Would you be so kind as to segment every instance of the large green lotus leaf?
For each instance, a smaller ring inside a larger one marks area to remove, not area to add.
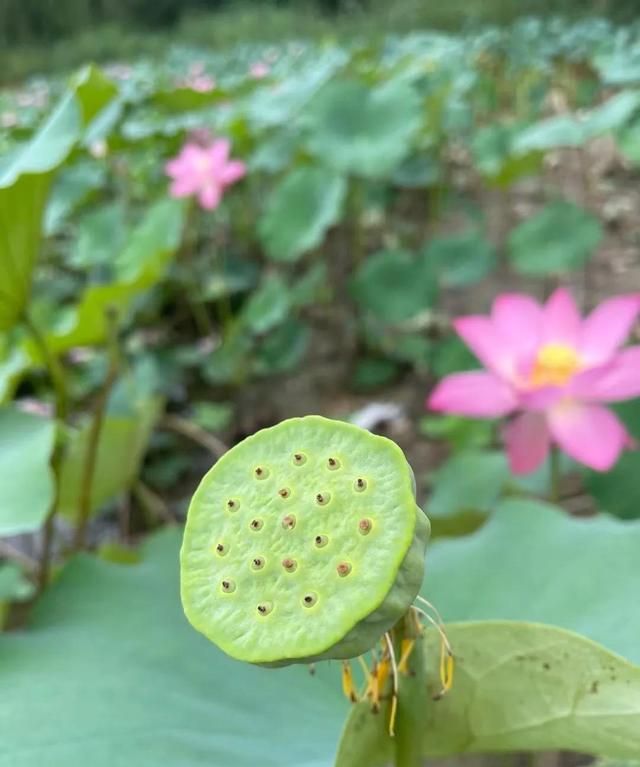
[[[640,521],[625,522],[606,516],[578,519],[565,515],[552,506],[539,501],[512,499],[500,502],[485,525],[472,536],[434,543],[429,549],[427,575],[422,593],[438,606],[448,621],[498,619],[530,621],[553,625],[578,632],[636,663],[640,663],[640,611],[631,608],[640,592],[640,571],[637,554],[640,549]]]
[[[5,725],[0,767],[69,767],[129,765],[140,767],[215,767],[292,764],[319,767],[329,764],[344,710],[337,675],[322,667],[313,679],[303,669],[261,670],[230,661],[188,627],[179,610],[177,574],[179,531],[167,530],[146,543],[142,565],[124,567],[82,557],[70,564],[38,606],[31,632],[0,638],[0,671],[7,691],[0,699],[0,719]],[[406,717],[416,710],[413,733],[425,755],[488,749],[541,747],[548,744],[626,757],[625,748],[638,748],[640,704],[638,670],[585,639],[557,628],[518,623],[491,622],[448,625],[458,663],[453,691],[440,702],[430,701],[437,686],[438,639],[429,632],[421,651],[427,684],[412,691]],[[640,536],[640,526],[599,519],[579,521],[541,503],[513,502],[503,505],[483,530],[464,540],[435,543],[429,561],[425,595],[435,599],[447,618],[473,618],[479,613],[512,613],[597,633],[606,645],[624,644],[636,653],[637,617],[628,608],[638,590],[639,573],[624,577],[633,569]],[[374,718],[361,706],[352,715],[358,717],[355,753],[375,736],[371,760],[359,763],[371,767],[388,755],[385,712]],[[360,767],[356,759],[341,764]],[[614,584],[603,590],[601,580]]]
[[[110,268],[117,253],[124,246],[128,232],[125,221],[125,208],[121,202],[103,204],[87,213],[78,221],[76,237],[69,256],[69,263],[76,268],[85,269],[97,266],[103,266]]]
[[[275,134],[263,137],[250,158],[248,164],[250,172],[259,172],[263,171],[270,174],[279,173],[291,167],[294,163],[294,157],[299,139],[296,131],[279,125],[280,129]]]
[[[95,66],[91,65],[84,68],[71,78],[70,87],[75,93],[81,111],[82,129],[91,127],[92,124],[109,105],[118,94],[118,87]]]
[[[470,231],[465,233],[432,239],[424,252],[424,256],[434,269],[444,287],[458,287],[475,283],[486,277],[496,265],[497,257],[495,248],[481,233]]]
[[[0,188],[0,230],[4,236],[0,240],[0,332],[11,328],[24,312],[30,296],[33,271],[38,253],[40,242],[41,221],[50,183],[50,174],[23,175],[8,188]]]
[[[84,129],[111,100],[117,94],[117,88],[96,67],[88,66],[72,78],[68,89],[51,114],[30,140],[0,164],[0,188],[4,189],[10,187],[21,176],[28,174],[44,174],[56,169],[65,160]]]
[[[514,147],[514,139],[518,132],[518,126],[497,124],[480,128],[475,135],[472,144],[473,159],[480,173],[489,181],[497,186],[506,187],[522,177],[537,173],[541,167],[542,155],[536,151],[518,153]]]
[[[345,51],[337,47],[332,47],[322,51],[317,51],[317,55],[306,66],[296,62],[287,76],[274,85],[264,85],[255,89],[242,105],[250,127],[254,132],[265,128],[275,127],[279,129],[297,120],[300,114],[306,110],[307,104],[322,86],[329,81],[337,69],[347,61],[348,57]]]
[[[293,307],[300,308],[325,303],[330,300],[331,294],[331,289],[328,272],[327,264],[325,260],[312,262],[308,269],[295,280],[292,284],[290,290],[291,303]]]
[[[333,82],[320,92],[310,106],[306,116],[308,133],[307,144],[311,152],[323,163],[339,171],[369,177],[381,177],[391,172],[411,151],[413,140],[420,128],[422,120],[420,99],[410,85],[397,81],[371,88],[357,81]]]
[[[267,334],[256,353],[253,362],[253,369],[256,375],[268,376],[288,372],[294,369],[301,361],[308,347],[311,335],[310,327],[294,317],[288,317],[282,324]]]
[[[616,137],[618,147],[622,153],[633,165],[637,166],[640,162],[640,121],[635,120],[618,133]]]
[[[628,759],[640,753],[640,669],[615,653],[639,663],[640,613],[628,607],[636,600],[640,582],[637,553],[640,542],[640,523],[624,523],[604,517],[578,520],[549,505],[529,500],[504,500],[484,527],[469,537],[436,541],[430,548],[422,593],[439,607],[447,621],[465,621],[446,625],[456,658],[454,688],[442,701],[434,702],[430,697],[438,691],[438,639],[430,632],[413,668],[427,681],[417,699],[411,678],[402,680],[413,703],[409,711],[400,707],[398,731],[401,735],[404,715],[415,717],[416,707],[422,715],[414,730],[422,735],[421,756],[441,756],[481,751],[568,749]],[[389,762],[394,746],[386,734],[386,710],[375,718],[364,704],[353,709],[340,749],[338,767],[375,767]],[[418,767],[423,763],[416,758],[403,764]]]
[[[462,416],[437,414],[424,416],[420,419],[419,426],[420,431],[430,439],[448,442],[454,453],[470,450],[480,449],[489,447],[495,440],[495,422],[482,420]],[[430,508],[430,515],[434,512]]]
[[[34,585],[27,579],[19,567],[12,563],[0,564],[0,632],[2,631],[11,602],[21,602],[26,601],[34,595],[35,589]]]
[[[87,199],[89,195],[104,185],[106,175],[104,166],[96,161],[82,160],[72,166],[61,169],[52,187],[51,193],[44,217],[44,232],[46,236],[57,233],[62,229],[68,216]]]
[[[108,334],[108,314],[112,311],[119,315],[135,296],[138,292],[133,285],[124,283],[108,283],[88,286],[80,296],[77,305],[63,311],[55,326],[46,336],[50,348],[60,354],[75,346],[89,345],[101,342]],[[34,359],[39,359],[37,348],[32,343],[28,348]]]
[[[97,456],[90,496],[90,508],[93,513],[105,503],[131,487],[138,475],[141,463],[147,448],[152,431],[161,411],[162,403],[159,398],[150,396],[132,401],[125,412],[121,412],[115,397],[113,397],[102,425],[97,450]],[[59,486],[58,511],[72,520],[77,518],[84,472],[91,431],[91,420],[87,419],[76,432],[71,435],[61,468]]]
[[[4,690],[0,702],[2,729],[1,767],[178,767],[280,767],[288,763],[297,767],[329,767],[346,707],[338,678],[324,663],[313,677],[302,667],[273,671],[232,661],[190,627],[181,611],[178,580],[178,553],[182,531],[169,528],[146,544],[141,565],[118,565],[83,556],[70,563],[39,604],[28,632],[0,636],[0,676]]]
[[[428,508],[437,530],[437,522],[470,513],[488,514],[494,507],[510,477],[509,469],[505,454],[499,451],[488,451],[468,450],[456,454],[441,467],[435,475]]]
[[[640,761],[632,760],[603,759],[602,759],[594,763],[593,767],[640,767]]]
[[[0,165],[0,188],[9,189],[22,175],[46,174],[54,169],[64,161],[78,138],[81,127],[82,112],[74,91],[68,91],[42,126],[28,143],[22,146]]]
[[[49,463],[54,443],[55,425],[52,420],[28,414],[10,407],[0,408],[0,516],[0,537],[37,530],[45,519],[53,502],[54,482]]]
[[[585,122],[585,131],[588,138],[593,138],[599,135],[621,129],[632,119],[640,107],[640,93],[636,90],[626,90],[610,98],[604,103],[589,113]]]
[[[2,602],[9,601],[23,601],[33,596],[34,588],[33,584],[27,579],[22,571],[17,565],[10,563],[0,564],[0,609]]]
[[[438,159],[432,155],[416,154],[406,158],[401,165],[396,168],[392,180],[393,184],[402,188],[415,189],[434,186],[442,178],[442,170]]]
[[[510,233],[508,244],[511,259],[518,272],[529,275],[544,275],[564,273],[580,268],[590,259],[603,238],[603,230],[599,220],[587,211],[567,201],[558,201],[549,204],[536,214],[520,224]]]
[[[394,378],[398,375],[399,369],[397,364],[393,361],[386,358],[372,357],[365,357],[358,360],[355,366],[351,380],[351,385],[355,390],[364,392],[374,390],[392,382]]]
[[[129,239],[129,243],[119,254],[115,262],[118,281],[135,285],[139,289],[147,288],[159,280],[164,274],[169,262],[180,243],[185,212],[185,206],[182,201],[166,199],[158,202],[149,209]]]
[[[640,453],[636,450],[624,453],[616,464],[610,471],[605,473],[587,472],[584,480],[586,489],[593,497],[601,510],[623,519],[640,519],[640,484],[638,480],[640,473]]]
[[[558,147],[578,147],[584,143],[584,135],[581,124],[573,115],[560,115],[545,119],[526,127],[513,138],[513,150],[518,153],[529,152],[533,150],[544,151]]]
[[[29,142],[20,148],[7,160],[0,164],[0,231],[4,234],[0,241],[0,331],[10,328],[20,317],[26,308],[31,290],[32,276],[40,246],[43,216],[54,170],[66,159],[74,145],[81,137],[84,128],[100,109],[106,105],[115,93],[115,87],[94,68],[88,68],[78,75],[49,118]]]
[[[268,332],[285,320],[289,313],[291,306],[289,289],[283,278],[276,273],[265,277],[259,287],[251,296],[243,309],[241,320],[252,332],[259,334]]]
[[[358,269],[351,282],[351,294],[362,309],[369,312],[382,322],[397,323],[410,319],[433,305],[437,292],[437,288],[432,269],[427,259],[399,250],[384,250],[369,256]]]
[[[640,82],[640,49],[623,45],[611,51],[601,52],[594,57],[594,63],[605,85],[615,86],[635,85]]]
[[[335,224],[339,219],[346,191],[346,180],[323,168],[304,167],[292,170],[276,188],[259,223],[259,234],[268,256],[277,261],[294,261],[308,251],[321,244],[328,229]]]
[[[402,767],[422,767],[424,757],[440,757],[471,753],[530,750],[572,750],[629,759],[640,751],[640,669],[584,637],[565,630],[538,624],[493,621],[449,625],[448,633],[456,654],[455,686],[441,701],[431,699],[439,690],[438,672],[439,642],[433,631],[428,632],[411,665],[417,677],[401,679],[396,737],[393,741],[387,734],[388,705],[376,717],[366,702],[352,709],[341,743],[335,767],[376,767],[388,764],[393,754],[403,753]]]
[[[578,147],[598,136],[624,127],[637,111],[640,105],[640,93],[633,91],[623,91],[589,113],[581,119],[568,115],[562,115],[545,119],[526,128],[514,138],[514,151],[522,153],[537,150],[545,151],[559,147]]]
[[[100,343],[107,333],[107,312],[112,309],[118,313],[125,311],[133,298],[160,280],[164,275],[180,243],[186,206],[180,201],[166,199],[152,206],[130,237],[128,242],[115,259],[116,279],[112,283],[88,286],[75,307],[66,312],[60,322],[47,336],[50,347],[60,353],[74,346]]]
[[[0,336],[0,405],[11,399],[20,377],[31,367],[32,359],[22,345],[11,345]]]
[[[209,90],[195,90],[188,87],[179,87],[174,89],[162,90],[157,91],[151,96],[150,103],[166,109],[170,113],[199,110],[223,102],[228,101],[231,95],[229,91],[216,87]]]

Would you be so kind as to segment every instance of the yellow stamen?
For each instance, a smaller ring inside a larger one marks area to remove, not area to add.
[[[433,696],[433,700],[438,700],[444,696],[451,688],[453,684],[454,663],[455,664],[453,652],[451,645],[445,632],[441,617],[433,605],[421,597],[417,597],[437,613],[438,620],[435,619],[419,607],[413,604],[413,610],[424,617],[438,631],[440,638],[440,658],[439,669],[441,685],[441,690]]]
[[[372,674],[363,657],[364,656],[359,656],[358,659],[364,675],[364,687],[362,691],[359,696],[360,700],[370,697],[373,683],[373,679]]]
[[[349,661],[344,661],[342,668],[342,685],[345,696],[353,703],[357,703],[359,699],[354,684],[352,670]]]
[[[398,682],[398,670],[396,662],[395,652],[391,635],[387,632],[384,636],[388,650],[392,673],[392,688],[391,709],[389,723],[389,733],[390,737],[395,737],[395,724],[397,711],[399,687]]]
[[[453,684],[454,662],[454,658],[449,647],[446,646],[444,640],[441,640],[440,671],[440,676],[442,688],[434,697],[434,700],[438,700],[444,696],[451,688]]]
[[[403,638],[401,645],[401,656],[398,665],[398,672],[407,675],[409,675],[408,661],[416,641],[415,639],[407,638]]]
[[[371,672],[371,678],[367,694],[370,698],[372,702],[372,709],[375,714],[379,712],[380,693],[379,682],[379,668],[378,663],[374,663]]]
[[[374,704],[379,701],[383,694],[385,685],[389,677],[390,667],[389,659],[385,658],[378,664],[375,676],[376,683],[374,695],[375,699]]]
[[[542,347],[539,351],[530,375],[530,384],[536,388],[546,386],[564,386],[580,368],[580,358],[574,349],[564,344],[551,343]]]

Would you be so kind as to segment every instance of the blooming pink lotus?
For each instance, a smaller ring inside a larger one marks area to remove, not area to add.
[[[256,61],[250,66],[249,73],[252,78],[257,79],[262,79],[266,77],[270,72],[270,67],[265,63],[261,61]]]
[[[214,78],[205,74],[193,76],[187,78],[178,84],[189,89],[201,93],[205,93],[213,91],[216,87],[216,82]]]
[[[527,473],[537,468],[547,456],[551,443],[555,443],[574,459],[596,470],[605,471],[613,466],[624,448],[632,446],[632,440],[624,426],[613,412],[600,403],[629,399],[640,395],[640,346],[620,348],[630,332],[640,311],[640,294],[618,296],[605,301],[582,320],[571,293],[562,288],[555,291],[543,307],[527,295],[503,294],[495,299],[490,316],[466,316],[454,322],[456,331],[487,369],[446,376],[436,387],[426,404],[433,410],[475,417],[515,416],[506,425],[505,436],[511,468],[516,473]]]
[[[167,174],[173,179],[170,188],[171,196],[178,198],[196,195],[203,209],[212,210],[218,206],[226,188],[244,176],[247,168],[243,162],[229,159],[231,144],[227,139],[218,139],[205,146],[194,143],[187,143],[182,149],[178,156],[169,161],[165,166]]]

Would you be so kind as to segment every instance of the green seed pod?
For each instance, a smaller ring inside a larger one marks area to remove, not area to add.
[[[230,450],[205,475],[190,504],[181,553],[181,597],[186,616],[193,626],[235,659],[271,666],[355,657],[367,651],[407,612],[423,581],[425,548],[430,530],[429,520],[416,505],[414,474],[397,444],[353,425],[316,416],[291,419],[256,433]]]

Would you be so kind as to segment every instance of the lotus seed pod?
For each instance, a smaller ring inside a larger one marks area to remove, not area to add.
[[[181,553],[181,595],[185,613],[192,625],[233,658],[256,664],[274,666],[355,657],[370,649],[405,613],[413,601],[423,580],[425,547],[431,530],[427,516],[415,505],[415,476],[397,444],[353,425],[316,416],[291,419],[252,435],[225,454],[204,477],[190,504]]]

